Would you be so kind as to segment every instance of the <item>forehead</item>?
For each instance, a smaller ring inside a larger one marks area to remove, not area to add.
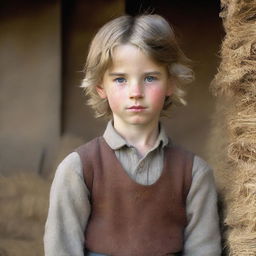
[[[109,68],[113,69],[117,68],[126,67],[136,68],[151,69],[160,70],[165,68],[163,64],[159,64],[158,62],[154,60],[150,57],[138,47],[131,44],[123,44],[115,47],[112,52],[112,60],[111,64]]]

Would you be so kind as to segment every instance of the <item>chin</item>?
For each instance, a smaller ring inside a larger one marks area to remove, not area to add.
[[[152,122],[149,121],[151,120],[147,120],[144,118],[134,118],[130,120],[126,123],[129,123],[133,125],[146,125]]]

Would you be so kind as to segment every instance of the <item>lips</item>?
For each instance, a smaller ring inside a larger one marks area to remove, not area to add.
[[[138,105],[134,106],[133,106],[126,108],[130,111],[139,112],[145,110],[146,108],[146,107]]]
[[[141,106],[132,106],[127,109],[145,109],[145,107]]]

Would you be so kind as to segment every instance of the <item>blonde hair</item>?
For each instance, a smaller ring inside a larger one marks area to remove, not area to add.
[[[85,75],[81,87],[85,89],[85,93],[89,96],[88,103],[95,111],[96,117],[105,116],[110,116],[112,113],[107,100],[100,97],[97,92],[96,87],[100,85],[105,72],[111,63],[114,49],[116,46],[129,43],[139,48],[144,53],[160,64],[164,65],[168,68],[169,74],[175,81],[174,92],[172,96],[166,98],[163,110],[167,110],[172,103],[185,105],[187,103],[184,99],[185,93],[180,85],[191,82],[194,78],[193,71],[188,65],[189,61],[178,45],[172,28],[164,18],[158,15],[141,15],[135,17],[124,15],[105,24],[97,33],[91,43],[85,67]]]

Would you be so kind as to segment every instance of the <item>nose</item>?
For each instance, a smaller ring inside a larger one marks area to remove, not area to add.
[[[144,96],[144,92],[143,87],[139,84],[141,83],[136,82],[131,84],[130,83],[129,90],[129,97],[135,99],[143,98]]]

